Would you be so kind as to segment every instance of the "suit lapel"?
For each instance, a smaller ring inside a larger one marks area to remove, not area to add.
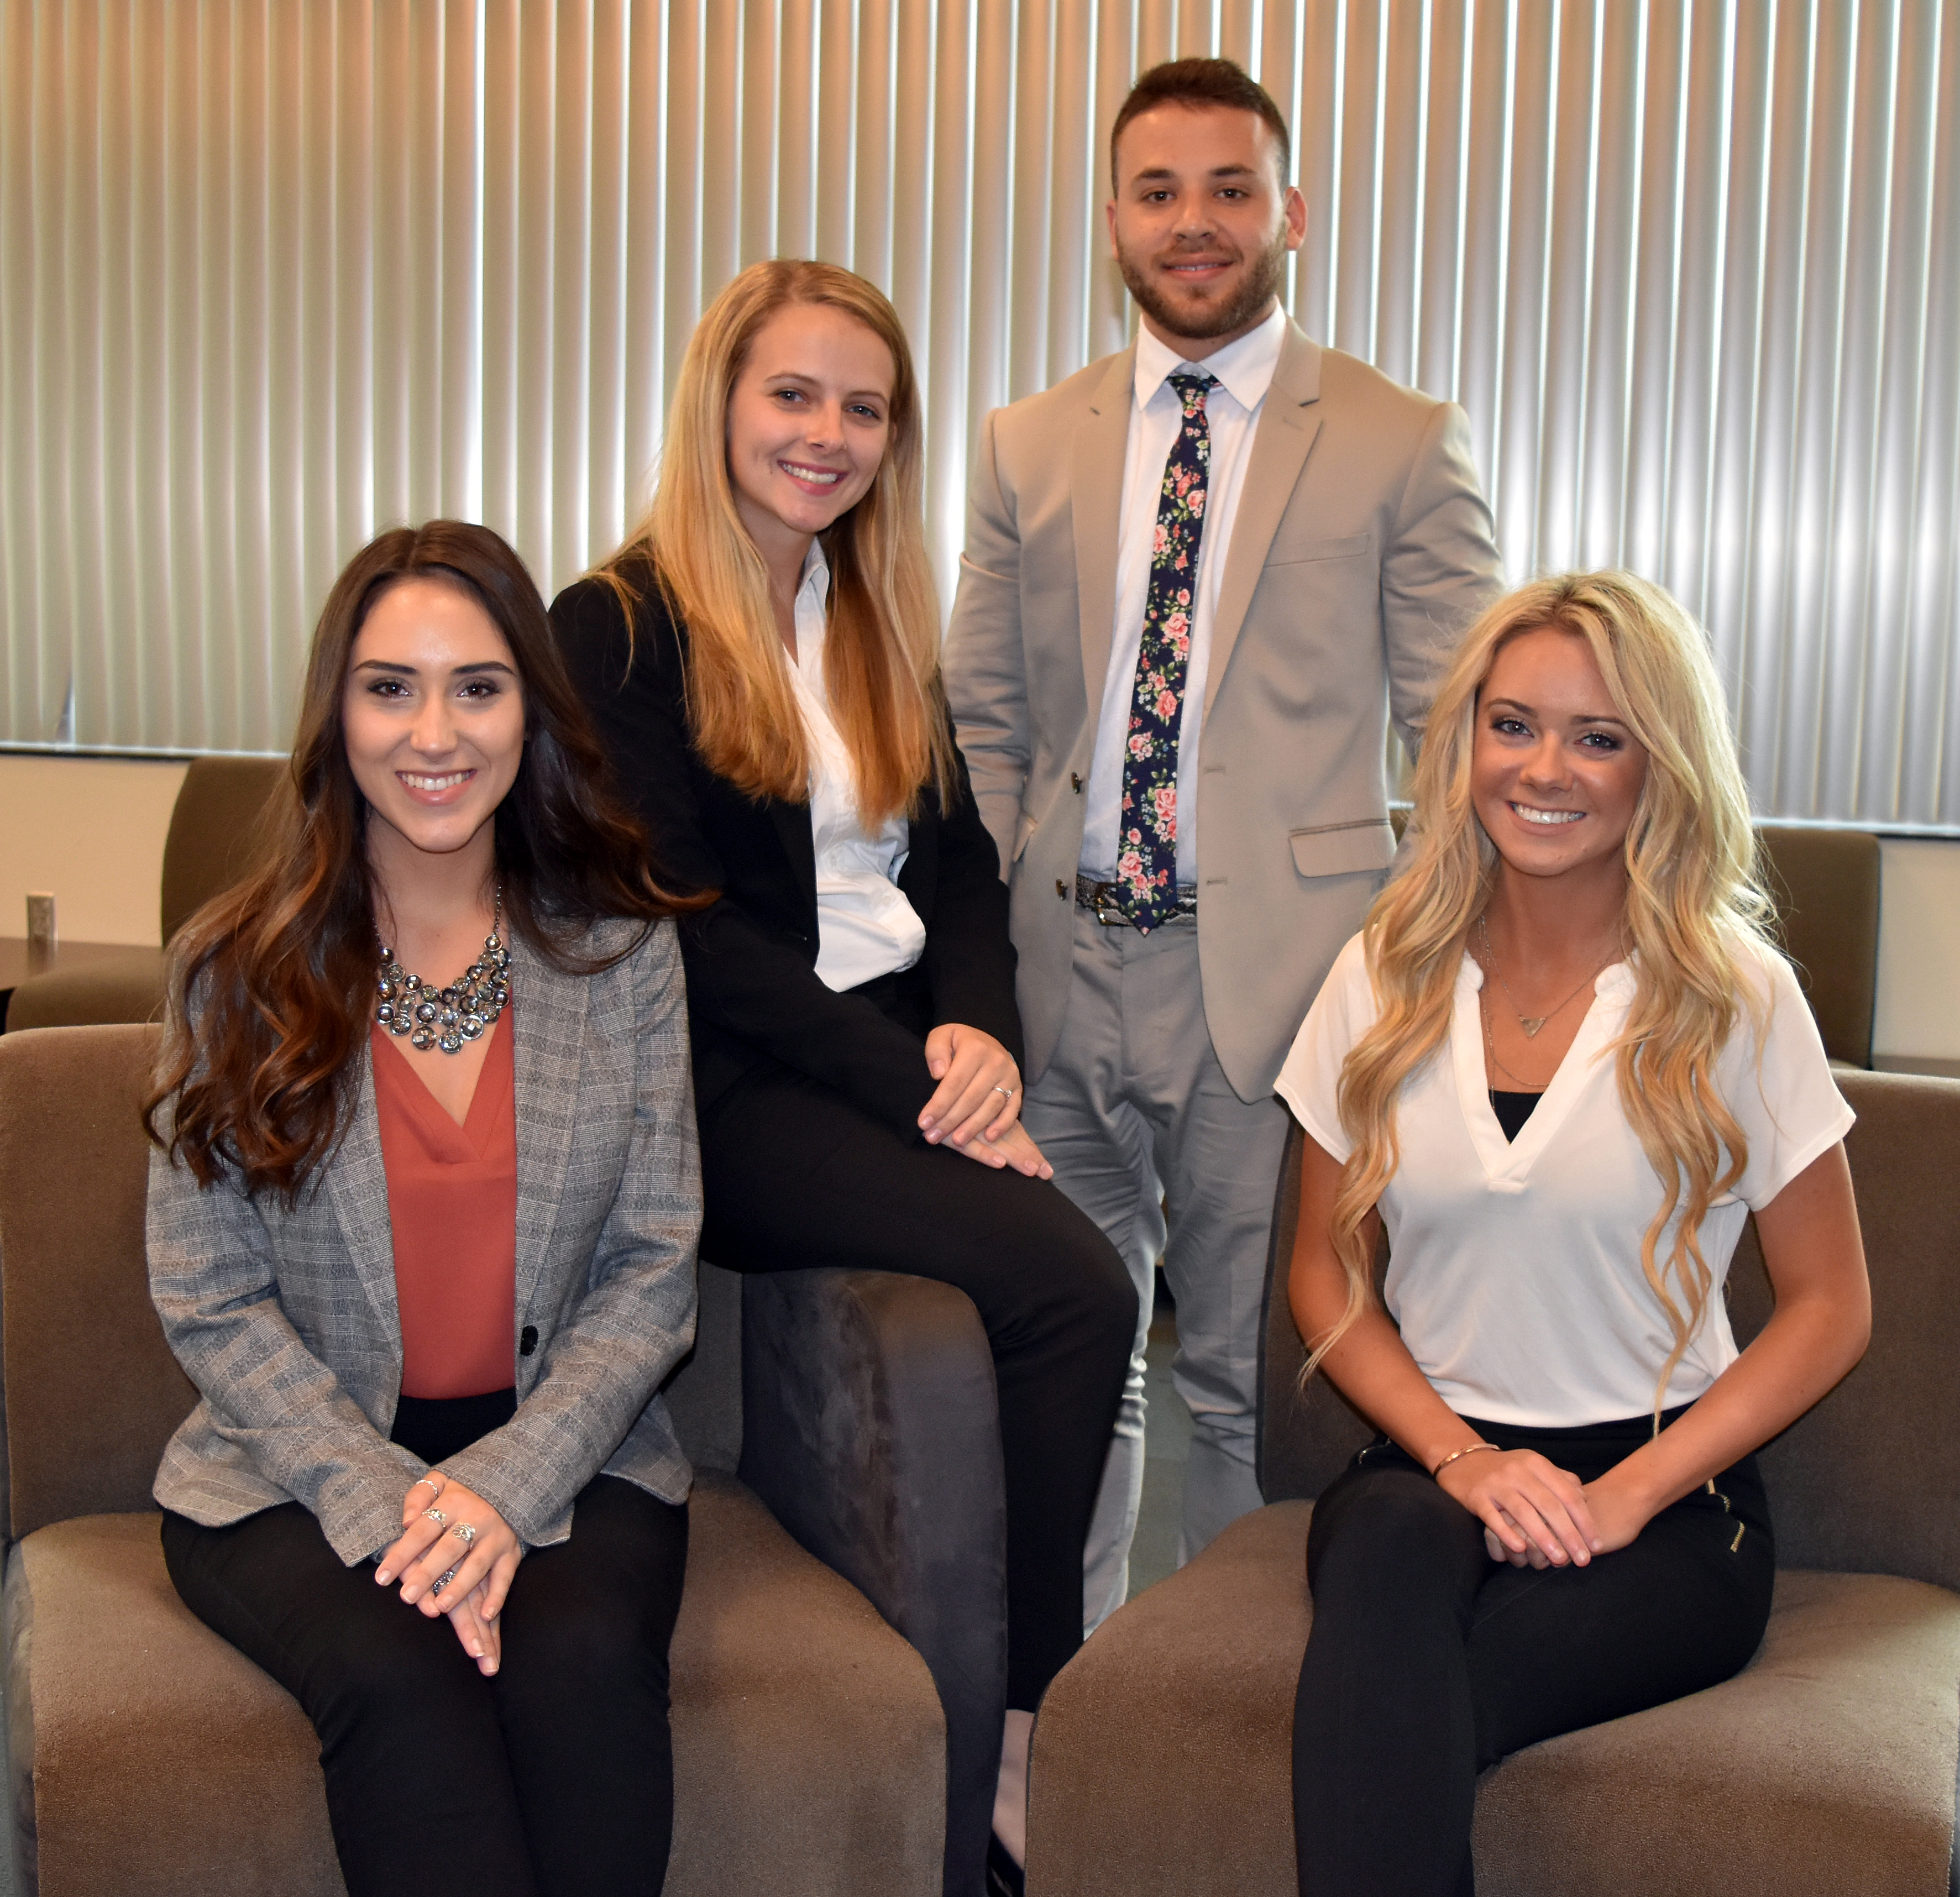
[[[1112,639],[1123,479],[1134,391],[1134,345],[1109,359],[1109,368],[1091,397],[1087,415],[1074,432],[1071,492],[1078,603],[1087,697],[1092,723],[1102,698]]]
[[[399,1340],[399,1325],[390,1217],[374,1084],[371,1046],[364,1037],[359,1049],[356,1103],[345,1138],[326,1172],[328,1195],[348,1257],[361,1285],[387,1326]]]
[[[1278,364],[1256,426],[1233,521],[1211,632],[1204,710],[1208,715],[1217,693],[1271,544],[1319,429],[1320,347],[1289,322]]]
[[[591,982],[562,973],[540,960],[520,939],[511,941],[512,1005],[506,1020],[511,1031],[517,1157],[516,1303],[518,1311],[526,1310],[548,1259],[569,1163]]]

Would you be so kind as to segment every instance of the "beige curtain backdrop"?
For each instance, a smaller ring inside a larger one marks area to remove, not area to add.
[[[1290,118],[1311,222],[1287,294],[1308,331],[1468,408],[1510,570],[1621,562],[1672,585],[1711,626],[1764,810],[1882,824],[1960,828],[1960,0],[0,0],[0,742],[183,750],[283,746],[310,623],[339,563],[378,527],[444,512],[486,520],[514,539],[549,593],[615,544],[642,501],[672,377],[699,307],[742,263],[778,253],[848,263],[889,291],[914,336],[928,399],[931,534],[943,584],[955,574],[969,443],[980,415],[1123,343],[1128,314],[1102,236],[1106,128],[1134,74],[1164,56],[1223,53],[1262,77]]]

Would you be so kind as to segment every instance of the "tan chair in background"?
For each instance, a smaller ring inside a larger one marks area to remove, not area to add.
[[[1878,838],[1866,832],[1817,826],[1762,826],[1757,831],[1768,891],[1777,906],[1780,940],[1794,964],[1828,1054],[1834,1062],[1864,1069],[1872,1067],[1881,902],[1881,850]]]
[[[164,1442],[194,1401],[149,1304],[142,1236],[147,1150],[135,1116],[158,1030],[114,1025],[0,1037],[0,1287],[5,1301],[6,1708],[27,1892],[61,1897],[336,1897],[342,1890],[327,1825],[315,1736],[293,1699],[181,1606],[164,1571],[150,1485]],[[741,1440],[782,1431],[806,1440],[788,1459],[817,1488],[829,1478],[794,1395],[762,1388],[743,1403],[741,1352],[780,1348],[733,1276],[704,1267],[702,1318],[695,1358],[670,1387],[676,1422],[697,1466],[686,1591],[672,1654],[676,1817],[669,1896],[937,1897],[944,1888],[947,1727],[928,1666],[855,1587],[803,1548],[732,1473]],[[844,1345],[822,1398],[838,1414],[879,1416],[884,1438],[899,1433],[911,1399],[885,1361],[893,1327],[852,1315],[865,1273],[785,1272],[774,1289]],[[880,1274],[878,1296],[907,1306],[905,1336],[929,1341],[928,1361],[899,1368],[930,1386],[937,1429],[968,1384],[986,1396],[970,1427],[998,1444],[988,1348],[971,1303],[946,1287]],[[874,1529],[900,1516],[931,1523],[934,1499],[890,1492],[891,1444],[858,1434],[842,1449],[858,1514]],[[878,1558],[897,1568],[900,1551],[874,1534]]]
[[[284,758],[212,756],[196,759],[189,765],[174,804],[164,854],[160,905],[160,940],[166,947],[190,915],[256,867],[264,841],[259,821],[288,764]],[[144,1022],[159,1018],[163,995],[163,949],[138,947],[66,972],[58,968],[21,982],[5,1005],[5,1026],[9,1030],[61,1026]]]
[[[1704,1693],[1526,1748],[1486,1773],[1478,1787],[1475,1845],[1478,1897],[1946,1897],[1955,1870],[1955,1766],[1960,1743],[1960,1081],[1847,1072],[1838,1078],[1860,1120],[1847,1141],[1873,1282],[1874,1329],[1868,1356],[1834,1392],[1761,1452],[1780,1558],[1774,1614],[1761,1650],[1742,1674]],[[1290,1737],[1295,1683],[1310,1619],[1303,1557],[1312,1500],[1370,1434],[1321,1379],[1300,1393],[1303,1354],[1284,1297],[1296,1214],[1300,1135],[1297,1131],[1277,1202],[1262,1367],[1261,1483],[1269,1505],[1235,1523],[1195,1560],[1113,1615],[1053,1684],[1042,1706],[1032,1758],[1029,1889],[1033,1897],[1295,1897]],[[1752,1224],[1729,1280],[1735,1330],[1745,1343],[1766,1321],[1771,1303]]]

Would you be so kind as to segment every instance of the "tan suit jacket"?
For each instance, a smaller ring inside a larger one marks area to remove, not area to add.
[[[1200,954],[1207,1023],[1223,1071],[1248,1101],[1268,1095],[1286,1050],[1341,946],[1357,928],[1393,855],[1383,769],[1388,715],[1413,753],[1442,664],[1467,624],[1501,589],[1500,564],[1460,409],[1399,387],[1360,361],[1316,344],[1290,323],[1252,444],[1218,596],[1204,704],[1185,708],[1185,743],[1197,711]],[[987,417],[969,499],[967,543],[946,651],[947,686],[982,814],[1007,864],[1029,1080],[1039,1077],[1058,1043],[1068,1004],[1084,797],[1112,638],[1121,489],[1133,399],[1134,349]]]

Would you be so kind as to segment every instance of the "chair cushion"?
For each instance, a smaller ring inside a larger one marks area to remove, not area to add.
[[[854,1588],[798,1546],[751,1492],[731,1477],[698,1471],[691,1501],[689,1557],[682,1606],[671,1650],[676,1823],[666,1897],[747,1897],[760,1892],[853,1897],[870,1890],[900,1897],[940,1897],[947,1780],[944,1720],[925,1663]]]
[[[1862,1897],[1944,1897],[1952,1847],[1956,1751],[1960,1751],[1960,1596],[1926,1583],[1888,1577],[1783,1571],[1764,1647],[1742,1675],[1707,1692],[1526,1749],[1487,1773],[1479,1787],[1475,1842],[1479,1897],[1818,1897],[1856,1889]],[[1297,1889],[1290,1813],[1290,1730],[1293,1690],[1311,1615],[1303,1577],[1309,1504],[1272,1505],[1236,1523],[1197,1560],[1112,1616],[1058,1679],[1044,1701],[1033,1753],[1030,1890],[1106,1897],[1292,1897]]]
[[[183,1606],[164,1568],[156,1513],[88,1516],[41,1528],[17,1545],[8,1562],[6,1597],[13,1774],[24,1859],[37,1864],[43,1897],[89,1897],[140,1888],[170,1897],[233,1897],[235,1892],[339,1897],[345,1892],[334,1856],[312,1727],[287,1692]]]
[[[1291,1822],[1290,1737],[1295,1685],[1311,1616],[1304,1581],[1304,1547],[1312,1504],[1293,1501],[1267,1506],[1235,1522],[1192,1562],[1136,1597],[1106,1622],[1050,1685],[1039,1709],[1031,1762],[1029,1865],[1030,1897],[1293,1897],[1297,1888]]]
[[[1702,1891],[1786,1897],[1856,1892],[1862,1897],[1944,1897],[1949,1888],[1960,1722],[1960,1597],[1927,1583],[1891,1577],[1785,1570],[1778,1574],[1772,1618],[1761,1650],[1745,1672],[1716,1689],[1525,1749],[1488,1772],[1479,1787],[1475,1841],[1479,1892],[1487,1897],[1667,1897]]]
[[[165,1897],[336,1897],[344,1890],[334,1857],[313,1731],[292,1698],[182,1606],[167,1575],[154,1513],[94,1516],[43,1526],[15,1547],[7,1574],[8,1699],[24,1855],[38,1865],[41,1897],[117,1897],[137,1889]],[[692,1504],[687,1581],[673,1654],[676,1822],[668,1892],[677,1897],[790,1889],[823,1897],[866,1889],[937,1897],[944,1797],[943,1722],[924,1666],[855,1591],[798,1548],[738,1483],[711,1475],[698,1481]]]

